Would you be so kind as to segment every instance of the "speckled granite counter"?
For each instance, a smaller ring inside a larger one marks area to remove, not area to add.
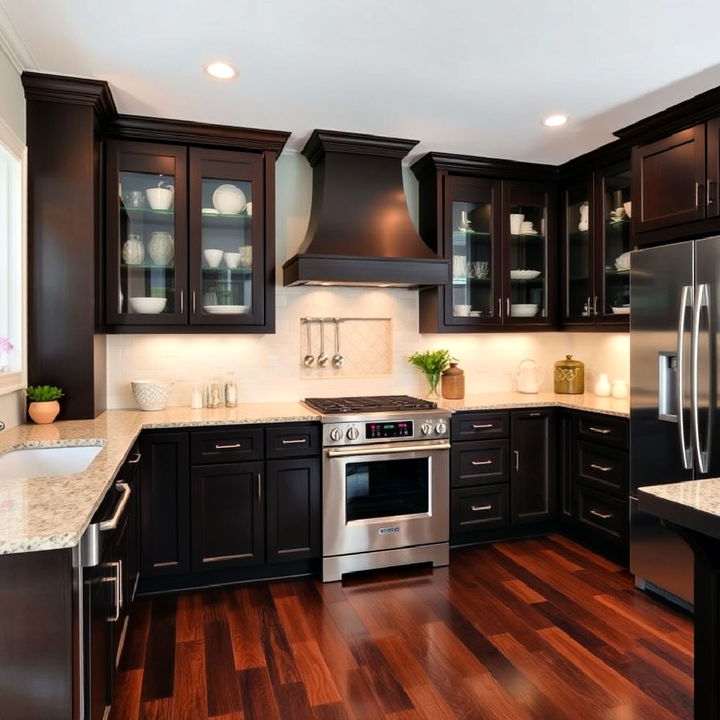
[[[142,429],[262,423],[309,421],[318,420],[319,416],[299,403],[259,403],[246,404],[234,409],[194,410],[187,408],[170,408],[164,411],[144,412],[129,410],[107,411],[94,420],[58,422],[51,425],[23,425],[0,432],[0,454],[21,448],[90,445],[102,445],[103,449],[84,472],[63,476],[8,480],[0,477],[0,554],[71,547],[76,545]]]
[[[643,512],[655,515],[675,524],[720,540],[720,478],[715,478],[644,487],[639,489],[639,509]]]
[[[438,401],[440,406],[454,412],[460,411],[481,410],[512,409],[554,406],[625,417],[629,417],[629,399],[617,399],[610,397],[600,397],[590,394],[581,394],[575,395],[544,392],[533,394],[527,394],[516,392],[499,392],[497,393],[469,394],[462,400],[450,400],[442,399]]]

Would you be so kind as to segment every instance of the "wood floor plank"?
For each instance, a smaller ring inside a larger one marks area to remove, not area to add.
[[[521,600],[529,604],[537,603],[546,601],[546,599],[540,594],[520,580],[514,579],[516,580],[507,580],[503,581],[503,585],[506,587]]]
[[[319,647],[313,639],[303,642],[291,643],[291,648],[311,706],[330,704],[340,702],[342,698],[335,684],[332,673],[326,664]]]
[[[273,688],[277,704],[280,717],[283,720],[306,720],[314,715],[304,684],[300,683],[290,683]]]
[[[145,655],[152,611],[152,601],[148,598],[139,597],[134,604],[130,616],[123,654],[121,660],[120,669],[124,671],[144,668]]]
[[[243,710],[238,687],[230,631],[223,605],[220,601],[221,595],[214,593],[208,595],[208,601],[204,606],[204,629],[205,679],[207,690],[207,709],[210,716],[223,715]]]
[[[119,680],[113,701],[112,711],[109,720],[139,720],[143,669],[137,670],[129,670],[124,672],[119,676]]]
[[[266,666],[266,658],[260,634],[259,619],[257,609],[252,603],[248,591],[243,588],[233,588],[226,591],[225,596],[227,620],[231,636],[231,641],[235,665],[235,669],[241,670]]]
[[[175,595],[165,595],[153,599],[149,631],[147,635],[147,644],[144,661],[142,696],[143,701],[172,697],[174,692],[174,683],[176,608],[177,604]]]
[[[252,668],[237,672],[239,686],[243,704],[244,720],[282,720],[275,697],[271,680],[266,667]]]
[[[201,641],[203,637],[204,616],[203,615],[203,598],[201,593],[196,592],[180,595],[179,594],[177,602],[177,627],[176,631],[178,643],[194,641]]]
[[[175,675],[175,693],[173,697],[173,720],[200,720],[208,717],[208,707],[204,643],[202,639],[177,643],[176,650]]]

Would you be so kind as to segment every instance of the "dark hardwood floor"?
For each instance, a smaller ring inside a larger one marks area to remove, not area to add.
[[[635,590],[630,576],[617,566],[562,537],[542,538],[453,551],[449,568],[400,570],[354,576],[342,584],[305,579],[138,599],[133,612],[112,720],[280,720],[390,719],[397,720],[461,718],[471,720],[677,720],[692,718],[692,618]]]

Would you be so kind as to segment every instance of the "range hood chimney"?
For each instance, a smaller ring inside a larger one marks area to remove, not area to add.
[[[283,265],[284,285],[346,285],[411,287],[443,284],[449,281],[449,261],[439,258],[418,235],[409,216],[402,182],[401,161],[418,141],[315,129],[302,151],[313,168],[313,197],[309,227],[300,251]]]

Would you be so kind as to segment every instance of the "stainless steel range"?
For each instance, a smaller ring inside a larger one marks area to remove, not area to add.
[[[344,573],[401,565],[430,562],[435,566],[447,565],[449,557],[449,412],[438,409],[434,403],[407,396],[354,397],[352,398],[309,398],[303,402],[323,415],[323,582],[338,581]]]

